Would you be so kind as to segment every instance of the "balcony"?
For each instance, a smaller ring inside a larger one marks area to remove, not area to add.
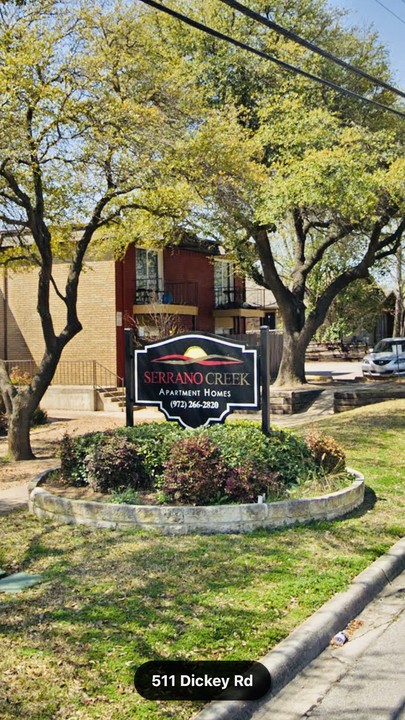
[[[150,284],[137,287],[134,302],[133,311],[136,315],[155,313],[193,315],[198,315],[198,282],[158,282],[157,287]]]
[[[240,309],[253,310],[262,310],[265,306],[265,290],[262,288],[256,288],[252,289],[229,287],[215,287],[215,310],[236,310]]]

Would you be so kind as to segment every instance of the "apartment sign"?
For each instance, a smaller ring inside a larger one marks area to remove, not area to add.
[[[223,339],[211,334],[190,333],[180,335],[151,344],[144,349],[135,351],[135,380],[134,405],[156,405],[165,415],[168,420],[176,421],[186,428],[194,428],[224,421],[227,415],[237,409],[257,409],[259,405],[258,366],[257,351],[253,349],[246,349],[244,345]]]

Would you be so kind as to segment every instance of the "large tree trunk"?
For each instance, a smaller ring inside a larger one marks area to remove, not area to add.
[[[11,460],[29,460],[35,457],[32,451],[30,441],[30,425],[33,414],[52,380],[62,352],[62,344],[55,344],[53,349],[45,353],[41,364],[30,385],[21,390],[17,391],[4,374],[4,363],[0,373],[3,383],[3,396],[8,417],[8,453]]]
[[[300,333],[285,329],[283,343],[283,352],[280,366],[277,378],[275,384],[277,386],[293,387],[300,386],[306,383],[305,370],[305,353],[308,344]]]
[[[29,460],[35,457],[32,451],[30,441],[30,426],[31,418],[35,408],[30,397],[25,392],[14,396],[12,404],[12,409],[8,421],[8,454],[11,460]]]
[[[395,309],[393,331],[393,336],[402,336],[404,330],[405,317],[403,283],[404,283],[403,272],[404,257],[402,248],[400,247],[397,252],[396,257],[396,281],[395,304]]]

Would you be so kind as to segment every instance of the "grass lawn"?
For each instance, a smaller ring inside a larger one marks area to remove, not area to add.
[[[0,595],[1,628],[0,679],[0,717],[4,720],[23,718],[27,720],[155,720],[192,718],[201,704],[152,702],[142,699],[133,689],[134,668],[152,659],[258,659],[336,592],[344,589],[356,575],[405,533],[405,401],[398,400],[355,410],[316,424],[339,439],[347,451],[348,464],[364,473],[368,487],[365,506],[343,519],[279,531],[257,531],[247,535],[163,537],[141,532],[97,531],[55,525],[18,512],[0,519],[0,566],[8,571],[23,570],[43,574],[44,583],[17,595]]]

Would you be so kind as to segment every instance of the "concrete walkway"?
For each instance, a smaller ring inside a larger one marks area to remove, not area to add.
[[[18,486],[10,487],[0,491],[0,515],[6,514],[20,508],[27,506],[28,502],[28,485],[20,485]]]

